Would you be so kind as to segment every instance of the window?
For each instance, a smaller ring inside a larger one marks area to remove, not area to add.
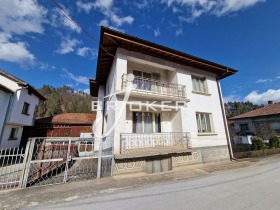
[[[133,74],[135,77],[134,82],[132,83],[136,84],[136,89],[151,90],[151,87],[153,82],[150,80],[160,80],[160,74],[156,73],[152,73],[144,72],[136,70],[133,70]]]
[[[197,123],[198,133],[212,133],[213,131],[211,123],[211,114],[207,113],[197,113],[196,115]]]
[[[248,124],[240,124],[240,129],[241,131],[245,131],[249,130]]]
[[[145,112],[133,112],[133,133],[159,133],[161,132],[161,128],[160,121],[161,123],[160,115],[159,113]]]
[[[12,128],[10,133],[9,140],[16,140],[17,138],[17,128]]]
[[[192,76],[193,91],[197,92],[208,93],[208,91],[206,82],[206,78],[204,77],[202,77]]]
[[[280,122],[275,122],[270,124],[272,129],[275,130],[280,130]]]
[[[29,115],[28,112],[29,107],[30,105],[28,103],[24,102],[23,109],[22,110],[22,114]]]

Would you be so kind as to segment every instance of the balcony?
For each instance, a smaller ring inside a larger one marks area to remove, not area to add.
[[[147,156],[163,154],[174,153],[180,153],[189,151],[191,148],[191,142],[190,133],[186,132],[172,132],[170,133],[129,133],[125,133],[121,134],[121,155],[140,156]]]
[[[131,74],[124,74],[122,77],[122,89],[125,90],[132,90],[132,93],[136,93],[149,96],[154,95],[162,97],[162,96],[171,98],[175,98],[186,99],[186,86],[184,85],[169,83],[144,77],[134,76]]]

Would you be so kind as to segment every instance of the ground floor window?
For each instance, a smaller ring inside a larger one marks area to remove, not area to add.
[[[161,120],[160,115],[159,113],[145,112],[133,112],[133,133],[160,133],[161,131],[161,126],[160,124]]]
[[[199,133],[211,133],[213,132],[213,128],[212,128],[213,126],[211,124],[211,114],[209,113],[196,113],[197,124],[198,132]]]

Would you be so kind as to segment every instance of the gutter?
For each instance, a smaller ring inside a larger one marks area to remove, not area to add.
[[[220,104],[222,112],[224,125],[226,136],[227,141],[228,145],[228,148],[230,156],[230,160],[233,161],[233,160],[237,161],[238,160],[235,158],[232,150],[232,146],[229,134],[229,132],[227,124],[226,116],[225,111],[224,104],[221,91],[220,82],[220,78],[222,78],[224,74],[226,74],[228,72],[228,68],[227,68],[225,73],[221,75],[216,78],[217,88],[218,86],[218,91],[220,102]]]

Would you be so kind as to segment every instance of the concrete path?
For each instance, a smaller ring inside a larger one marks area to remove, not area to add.
[[[175,209],[191,209],[195,208],[208,209],[225,209],[223,205],[230,209],[234,209],[230,199],[233,198],[235,202],[240,203],[238,198],[246,198],[240,207],[249,208],[253,205],[255,201],[260,201],[268,196],[271,196],[266,200],[273,203],[274,199],[273,194],[279,194],[279,179],[275,176],[280,174],[279,167],[280,155],[275,155],[270,157],[262,159],[249,159],[238,162],[232,162],[228,161],[201,165],[197,165],[179,168],[169,172],[148,175],[144,174],[123,175],[95,180],[84,181],[72,183],[42,187],[35,187],[26,189],[0,193],[0,203],[1,209],[33,208],[37,205],[37,208],[45,209],[68,208],[72,207],[76,209],[85,208],[88,204],[90,209],[97,209],[101,208],[110,209],[147,209]],[[227,200],[226,204],[219,203],[219,200]],[[245,201],[251,201],[250,205]],[[260,197],[259,192],[263,192]],[[268,209],[273,209],[273,205]],[[201,204],[196,207],[195,204]],[[267,184],[267,188],[263,187]]]

